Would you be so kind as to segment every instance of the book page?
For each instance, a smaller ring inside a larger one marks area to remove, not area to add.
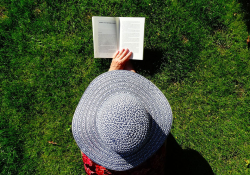
[[[117,29],[116,18],[114,17],[92,17],[93,34],[94,50],[94,58],[112,58],[114,54],[118,49]]]
[[[144,32],[145,18],[143,17],[120,17],[120,38],[119,49],[126,48],[127,48],[134,53],[133,54],[130,59],[143,60],[143,56],[144,36]]]

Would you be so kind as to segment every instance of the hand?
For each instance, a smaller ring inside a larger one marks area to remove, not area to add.
[[[128,51],[130,50],[126,49],[122,49],[121,51],[117,51],[114,56],[111,64],[110,67],[109,71],[116,70],[124,70],[125,66],[128,67],[126,66],[128,61],[129,61],[129,59],[132,54],[133,53]]]

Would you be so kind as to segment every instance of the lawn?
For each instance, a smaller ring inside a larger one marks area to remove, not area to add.
[[[144,61],[133,61],[136,71],[150,80],[164,93],[172,108],[174,119],[171,134],[182,150],[192,150],[198,152],[207,162],[215,174],[250,174],[250,61],[250,52],[247,39],[250,29],[250,4],[243,0],[168,0],[164,1],[150,0],[141,1],[137,0],[95,0],[91,1],[69,0],[1,0],[0,5],[0,94],[1,101],[0,112],[0,174],[85,174],[81,158],[80,151],[75,142],[71,130],[71,124],[74,111],[83,93],[91,81],[97,76],[109,69],[111,59],[93,59],[92,16],[138,17],[142,16],[146,18],[144,45]]]

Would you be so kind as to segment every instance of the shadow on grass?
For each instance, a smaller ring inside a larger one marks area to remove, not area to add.
[[[179,55],[173,52],[177,52],[176,50],[172,50],[148,49],[144,49],[144,53],[143,60],[131,60],[131,62],[134,68],[137,73],[142,75],[143,76],[149,77],[153,76],[158,73],[163,72],[161,71],[165,72],[165,76],[168,76],[170,81],[173,82],[179,82],[183,80],[183,79],[187,77],[187,73],[193,70],[197,62],[198,54],[200,52],[199,49],[193,50],[192,52],[192,48],[189,48],[190,51],[183,49],[182,48],[180,52],[188,52],[188,54],[184,56]],[[97,68],[97,72],[96,73],[97,75],[102,73],[108,70],[111,63],[112,59],[108,58],[103,58],[99,59],[95,59],[95,65]],[[176,47],[173,48],[178,48],[179,43],[175,43]]]
[[[149,75],[151,76],[158,72],[163,64],[164,64],[163,55],[162,51],[158,50],[154,50],[146,49],[144,51],[144,56],[143,60],[133,60],[132,63],[136,71],[141,74],[145,75]]]
[[[139,61],[133,60],[133,64],[137,73],[138,73],[144,76],[153,76],[158,73],[163,72],[165,76],[169,77],[167,81],[174,82],[180,82],[184,80],[188,76],[187,74],[192,71],[197,63],[198,59],[198,55],[200,51],[199,48],[195,48],[195,50],[192,50],[192,47],[188,48],[182,48],[178,46],[178,42],[172,44],[174,45],[172,49],[145,49],[144,52],[144,57],[143,61]]]
[[[190,175],[212,175],[214,174],[211,167],[210,166],[203,156],[196,151],[191,149],[182,149],[178,144],[171,133],[170,134],[167,139],[167,150],[165,172],[169,175],[183,175],[181,174]]]
[[[245,14],[244,19],[245,22],[247,27],[248,35],[250,34],[250,1],[248,0],[239,0],[239,3],[243,4],[242,5],[241,7]],[[250,42],[248,42],[248,50],[250,50]]]
[[[245,13],[244,19],[246,23],[248,31],[249,34],[250,32],[250,1],[248,0],[239,0],[239,3],[243,4],[242,5],[242,9]]]
[[[23,147],[23,142],[20,138],[20,136],[17,131],[13,128],[3,128],[3,130],[1,126],[0,137],[0,149],[1,153],[0,158],[1,159],[0,164],[0,174],[18,174],[18,172],[21,167],[21,162],[23,158],[23,152],[22,145]]]

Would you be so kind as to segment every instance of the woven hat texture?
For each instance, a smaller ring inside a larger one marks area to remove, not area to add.
[[[110,71],[102,74],[93,80],[85,91],[74,113],[72,124],[72,130],[75,141],[83,153],[96,163],[109,169],[119,171],[124,171],[135,167],[147,160],[151,156],[162,146],[170,131],[172,123],[172,112],[169,103],[163,94],[154,84],[144,77],[136,73],[130,71],[120,70],[115,71]]]

